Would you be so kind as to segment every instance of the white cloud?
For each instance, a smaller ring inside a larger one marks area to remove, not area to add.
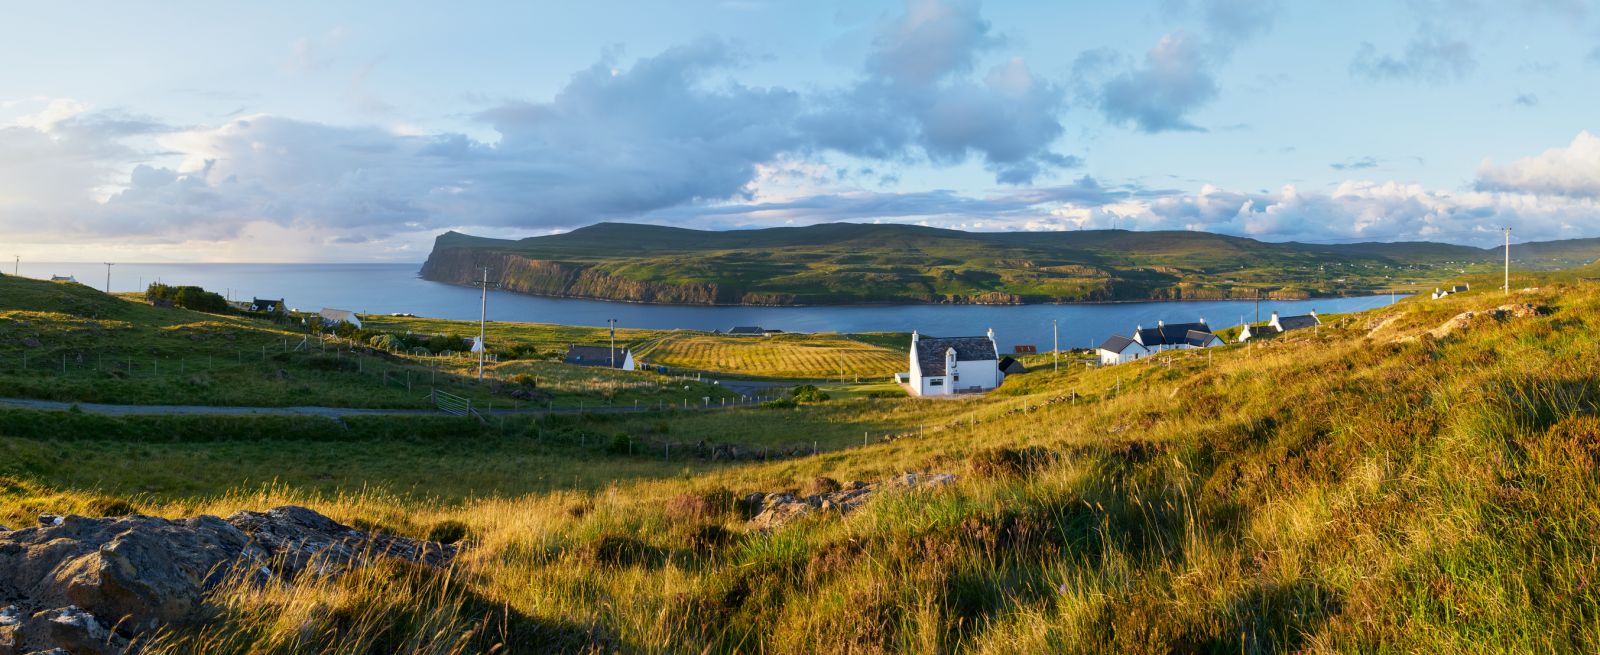
[[[1600,138],[1584,130],[1579,133],[1569,145],[1550,149],[1537,156],[1523,158],[1503,167],[1497,166],[1487,158],[1479,168],[1477,188],[1492,191],[1511,191],[1536,194],[1551,194],[1591,199],[1600,197]]]

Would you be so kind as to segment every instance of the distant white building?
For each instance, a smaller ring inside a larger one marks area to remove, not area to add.
[[[1223,341],[1213,333],[1203,318],[1197,323],[1166,324],[1160,320],[1155,328],[1144,328],[1138,325],[1131,337],[1115,336],[1109,338],[1096,349],[1102,365],[1112,365],[1130,362],[1156,353],[1169,350],[1205,348],[1223,345]]]
[[[362,323],[358,316],[352,311],[332,308],[322,308],[319,314],[324,323],[330,324],[349,323],[358,328],[363,328]]]
[[[985,336],[968,337],[924,338],[913,331],[909,360],[910,370],[906,378],[906,386],[915,396],[935,396],[986,391],[999,387],[1005,374],[1001,371],[997,345],[991,328]]]
[[[70,275],[66,276],[61,276],[52,274],[51,281],[56,282],[62,282],[75,283],[79,282],[74,278],[76,277]]]
[[[1319,326],[1322,322],[1314,309],[1305,315],[1282,317],[1275,311],[1271,313],[1271,317],[1268,323],[1260,328],[1260,334],[1280,333]],[[1243,343],[1257,334],[1248,323],[1241,332],[1238,341]]]

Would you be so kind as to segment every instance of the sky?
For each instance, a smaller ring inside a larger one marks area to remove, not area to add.
[[[421,261],[444,230],[512,238],[558,233],[608,220],[711,229],[793,226],[835,221],[907,223],[972,230],[1201,230],[1272,241],[1341,242],[1423,240],[1490,246],[1511,226],[1515,242],[1600,236],[1600,0],[1161,0],[1106,2],[684,0],[673,2],[7,3],[0,13],[0,252],[40,261]]]

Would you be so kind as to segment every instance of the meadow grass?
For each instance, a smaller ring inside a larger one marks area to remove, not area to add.
[[[561,445],[552,458],[617,475],[603,485],[437,496],[349,486],[333,490],[301,482],[244,486],[217,480],[213,489],[139,498],[139,510],[173,516],[302,503],[343,521],[420,537],[447,520],[467,525],[466,552],[449,572],[387,567],[341,580],[306,580],[290,586],[225,585],[216,592],[217,620],[164,635],[151,652],[396,652],[562,651],[717,652],[1591,652],[1599,648],[1600,510],[1591,500],[1600,476],[1600,345],[1588,336],[1600,327],[1600,285],[1582,279],[1590,273],[1516,278],[1512,296],[1478,290],[1438,301],[1412,300],[1258,343],[1160,355],[1118,368],[1037,370],[1006,382],[1013,393],[952,402],[882,399],[831,401],[782,410],[612,418],[601,428],[686,438],[855,429],[854,415],[916,427],[915,435],[783,461],[626,471],[609,456]],[[752,492],[805,489],[817,478],[880,480],[908,471],[953,472],[958,483],[938,489],[884,492],[850,515],[819,514],[766,533],[751,528],[739,499]],[[67,479],[65,462],[11,473],[2,499],[27,511],[121,509],[89,476]],[[1459,314],[1508,302],[1534,304],[1540,313],[1517,319],[1482,313],[1443,339],[1423,334]],[[468,442],[445,442],[465,452],[429,469],[439,482],[507,454],[492,449],[476,459]],[[296,446],[307,457],[347,442],[309,440]],[[391,448],[383,447],[361,466],[381,467]]]

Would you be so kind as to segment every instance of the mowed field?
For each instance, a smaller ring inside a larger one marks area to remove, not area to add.
[[[907,368],[907,351],[888,345],[900,341],[909,344],[909,334],[903,339],[891,339],[892,335],[780,334],[763,337],[729,336],[681,333],[663,336],[639,349],[642,357],[651,364],[692,370],[724,372],[742,376],[781,379],[846,379],[887,377]]]

